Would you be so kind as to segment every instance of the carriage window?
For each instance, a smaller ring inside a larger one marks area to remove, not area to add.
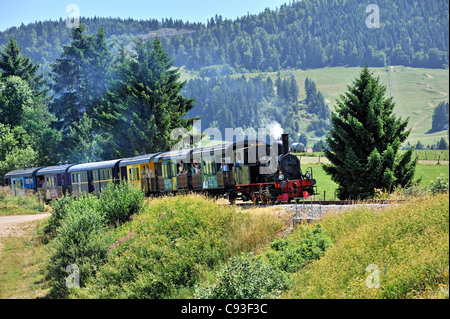
[[[55,177],[51,176],[47,178],[47,188],[56,188]]]
[[[139,179],[139,169],[138,167],[134,167],[129,169],[130,177],[130,181],[138,181]]]
[[[177,176],[177,164],[172,163],[171,168],[171,176],[174,177],[172,176]]]
[[[174,176],[177,176],[175,175],[176,169],[176,164],[172,164],[169,162],[165,162],[167,163],[162,163],[162,169],[163,177],[166,178],[170,178]]]
[[[139,168],[137,167],[135,168],[134,169],[135,179],[133,180],[138,181],[140,179],[139,176]]]
[[[216,167],[215,160],[209,159],[207,160],[205,160],[205,169],[205,173],[208,174],[215,174],[216,172]]]

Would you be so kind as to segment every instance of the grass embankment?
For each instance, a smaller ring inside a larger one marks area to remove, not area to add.
[[[290,223],[290,216],[276,207],[245,209],[227,205],[219,205],[216,201],[197,195],[181,196],[144,200],[139,191],[126,185],[115,188],[111,184],[99,199],[92,196],[82,199],[61,199],[53,204],[53,215],[40,228],[39,236],[4,240],[0,265],[0,283],[1,297],[100,298],[200,298],[272,297],[276,297],[283,290],[285,298],[434,298],[448,296],[449,238],[449,194],[415,198],[386,209],[376,210],[366,207],[353,209],[344,213],[329,214],[319,225],[303,225],[284,239],[279,238]],[[68,274],[65,270],[67,265],[78,265],[80,288],[67,288]],[[372,287],[378,283],[367,279],[379,277],[379,288]]]
[[[354,209],[341,214],[329,214],[321,223],[325,232],[333,242],[320,260],[314,261],[302,270],[295,274],[291,289],[284,294],[283,298],[429,298],[448,297],[449,277],[449,202],[448,193],[411,200],[401,205],[395,205],[383,210],[377,210],[366,207]],[[379,288],[376,288],[375,277],[379,277]]]
[[[242,252],[257,251],[276,237],[285,229],[286,223],[278,212],[269,209],[247,212],[236,207],[218,205],[212,200],[200,196],[193,195],[156,199],[151,201],[145,211],[134,217],[131,221],[110,231],[107,259],[96,275],[88,280],[84,289],[75,292],[74,296],[85,298],[188,298],[192,297],[194,285],[205,279],[220,265],[230,257]]]
[[[235,206],[220,205],[213,200],[197,195],[166,197],[144,200],[140,191],[129,185],[113,186],[111,183],[99,198],[91,196],[79,199],[63,198],[54,203],[52,216],[44,229],[46,234],[43,238],[48,238],[51,252],[46,266],[47,272],[46,278],[51,286],[50,298],[173,298],[192,297],[195,285],[204,280],[229,258],[242,252],[259,251],[288,227],[289,220],[285,214],[280,214],[278,209],[258,209],[247,211]],[[66,285],[67,274],[64,269],[68,265],[75,265],[79,272],[79,288],[71,288]]]

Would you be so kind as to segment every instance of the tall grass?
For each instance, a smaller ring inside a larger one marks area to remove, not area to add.
[[[4,187],[0,187],[0,216],[9,215],[18,215],[35,214],[45,212],[49,210],[49,207],[41,200],[39,200],[37,196],[16,196],[12,195],[11,187],[6,187],[2,186]]]
[[[321,223],[326,234],[332,238],[334,245],[329,248],[323,257],[295,275],[292,289],[283,296],[287,298],[411,298],[448,297],[449,273],[449,202],[448,193],[412,200],[400,205],[379,210],[366,207],[354,209],[340,214],[330,214]],[[374,288],[372,279],[377,268],[380,282],[379,288]]]
[[[128,222],[111,229],[108,233],[109,246],[107,259],[96,275],[91,277],[84,288],[74,292],[74,297],[89,298],[170,298],[176,296],[192,296],[195,284],[229,258],[237,253],[258,250],[279,235],[286,227],[282,217],[275,213],[263,212],[259,214],[248,212],[232,206],[216,204],[213,200],[197,195],[167,197],[151,200],[143,213],[135,216]]]

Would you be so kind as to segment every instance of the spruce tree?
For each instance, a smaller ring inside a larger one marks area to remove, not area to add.
[[[417,160],[411,160],[413,148],[411,148],[402,155],[398,152],[401,145],[411,132],[407,128],[408,121],[396,117],[393,113],[395,104],[391,98],[385,98],[386,87],[380,84],[379,78],[375,78],[366,65],[344,95],[338,99],[336,109],[331,116],[332,126],[327,137],[328,150],[324,150],[326,157],[330,160],[330,165],[324,165],[324,169],[338,185],[338,197],[342,199],[366,199],[373,196],[375,189],[380,189],[390,192],[397,186],[404,187],[411,185]]]
[[[96,108],[101,104],[102,100],[106,93],[107,76],[112,58],[112,54],[109,47],[106,43],[105,32],[102,28],[98,29],[97,34],[93,35],[85,34],[85,27],[81,25],[79,28],[72,29],[70,37],[72,41],[69,45],[63,46],[63,51],[60,58],[56,59],[55,63],[51,64],[52,71],[51,76],[53,80],[52,89],[56,95],[50,106],[50,110],[54,113],[59,122],[55,125],[62,132],[63,136],[61,147],[63,153],[67,155],[77,146],[77,142],[73,135],[77,135],[76,130],[80,127],[80,123],[85,113],[90,118],[95,119],[96,113]],[[92,131],[90,134],[95,135],[95,127],[91,127]]]
[[[47,86],[47,80],[42,72],[39,74],[40,63],[34,63],[30,57],[21,55],[22,49],[12,35],[2,51],[0,49],[0,79],[5,79],[10,76],[16,76],[27,82],[29,86],[34,92],[34,98],[36,102],[47,102],[48,100],[47,94],[49,90]]]
[[[132,53],[128,53],[122,46],[116,63],[115,73],[116,77],[110,85],[106,101],[98,111],[102,124],[112,135],[113,148],[116,156],[122,157],[139,155],[168,150],[177,141],[170,141],[170,132],[176,128],[189,128],[193,120],[185,117],[186,113],[194,106],[194,99],[185,98],[180,93],[185,83],[179,80],[180,76],[178,69],[172,68],[173,62],[166,52],[162,48],[160,41],[157,37],[154,41],[146,41],[139,39],[135,41]]]

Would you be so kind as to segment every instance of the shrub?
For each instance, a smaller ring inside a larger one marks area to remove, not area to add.
[[[445,178],[443,174],[440,174],[436,179],[429,184],[430,191],[434,194],[438,192],[448,191],[449,189],[449,178]]]
[[[45,222],[45,226],[43,228],[43,233],[40,239],[45,239],[44,243],[47,243],[47,241],[55,237],[57,229],[60,225],[62,221],[67,214],[67,209],[72,203],[75,199],[68,195],[67,195],[51,202],[52,214],[49,219]]]
[[[298,271],[305,266],[308,261],[321,258],[320,257],[331,244],[331,239],[323,233],[322,225],[318,224],[314,227],[301,227],[297,232],[285,239],[281,238],[274,240],[270,245],[271,250],[268,251],[264,254],[267,258],[270,264],[279,269],[286,272],[293,273]]]
[[[142,211],[144,204],[144,193],[137,187],[135,187],[129,183],[123,183],[115,184],[111,182],[106,186],[108,187],[102,189],[99,201],[99,209],[103,215],[106,223],[111,224],[117,223],[117,221],[124,222],[129,220],[130,216],[137,214]]]
[[[102,191],[100,198],[90,195],[79,198],[73,198],[69,196],[65,196],[53,202],[53,214],[44,228],[44,234],[41,238],[49,239],[54,238],[51,246],[52,250],[47,269],[47,274],[52,286],[52,295],[65,298],[69,293],[65,283],[69,274],[65,272],[67,265],[77,265],[80,273],[80,286],[83,287],[90,277],[94,275],[99,267],[105,262],[110,244],[110,238],[107,229],[108,225],[119,225],[119,221],[125,221],[142,210],[144,203],[144,195],[140,190],[128,184],[118,184],[110,183]]]
[[[85,281],[94,274],[96,270],[103,262],[106,257],[107,249],[107,245],[104,219],[98,209],[98,202],[96,197],[89,196],[69,202],[71,203],[64,208],[64,216],[60,223],[57,235],[53,241],[51,254],[47,269],[47,278],[51,280],[52,289],[51,295],[57,297],[66,297],[69,291],[66,285],[66,279],[69,274],[65,271],[67,266],[72,265],[77,265],[79,269],[80,281],[80,285],[83,286]]]
[[[260,299],[275,298],[288,285],[289,279],[285,273],[277,269],[270,264],[264,262],[259,258],[254,256],[252,252],[247,255],[243,255],[235,257],[230,260],[228,265],[224,266],[218,276],[218,279],[215,285],[204,287],[197,286],[195,293],[196,297],[202,299]]]

